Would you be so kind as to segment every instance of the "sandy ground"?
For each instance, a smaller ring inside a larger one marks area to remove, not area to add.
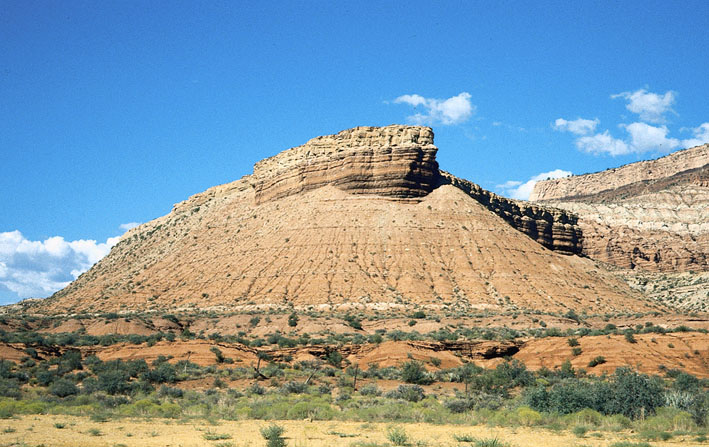
[[[264,446],[265,442],[258,430],[266,425],[270,422],[250,420],[218,423],[214,425],[202,420],[180,421],[159,419],[147,420],[120,419],[107,422],[94,422],[86,418],[57,415],[31,415],[0,421],[0,446],[157,446],[185,447],[200,446],[237,447],[246,446]],[[411,445],[444,446],[473,445],[454,441],[453,435],[469,435],[484,439],[497,438],[512,447],[534,446],[557,447],[608,446],[621,441],[640,442],[629,432],[614,433],[610,432],[590,432],[583,438],[579,438],[567,431],[554,432],[542,429],[452,425],[399,424],[410,437]],[[328,421],[280,421],[279,425],[285,427],[285,438],[289,447],[362,446],[391,445],[386,439],[386,431],[392,424]],[[651,442],[652,447],[666,447],[680,445],[698,445],[692,438],[684,439],[677,437],[668,442]],[[205,435],[224,435],[222,439],[206,440]]]

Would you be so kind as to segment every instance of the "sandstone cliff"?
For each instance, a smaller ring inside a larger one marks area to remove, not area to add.
[[[505,199],[438,170],[432,130],[422,127],[390,126],[382,128],[357,128],[316,139],[257,164],[252,175],[226,185],[217,186],[176,205],[171,213],[129,231],[107,256],[63,290],[43,302],[46,311],[156,309],[190,307],[246,308],[273,305],[320,306],[355,305],[377,310],[419,303],[450,310],[501,309],[585,310],[591,312],[652,309],[654,305],[643,300],[624,283],[588,259],[556,253],[578,253],[581,238],[573,215],[565,211]]]
[[[352,194],[374,194],[387,197],[400,198],[422,197],[430,193],[436,185],[439,176],[437,163],[435,158],[437,149],[433,144],[433,133],[430,128],[409,126],[389,126],[384,128],[359,127],[343,131],[335,135],[317,137],[300,146],[285,151],[275,156],[256,163],[254,167],[253,181],[256,203],[285,197],[319,188],[325,185],[331,185]]]
[[[536,185],[532,195],[539,203],[568,210],[580,216],[578,222],[583,234],[583,253],[587,256],[625,268],[639,268],[650,271],[679,272],[694,270],[709,270],[709,144],[674,153],[656,160],[640,162],[598,173],[540,182]]]

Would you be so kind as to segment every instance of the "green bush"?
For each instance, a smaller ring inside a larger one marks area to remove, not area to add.
[[[283,447],[286,445],[285,441],[282,436],[285,431],[284,427],[274,424],[269,425],[269,426],[261,428],[260,432],[262,436],[267,442],[267,447]]]
[[[359,391],[360,394],[366,396],[380,396],[382,393],[378,386],[373,383],[365,385]]]
[[[589,361],[588,366],[589,367],[594,367],[598,365],[606,363],[606,359],[602,356],[598,356]]]
[[[66,379],[62,378],[55,381],[49,386],[48,391],[55,396],[63,398],[69,396],[75,395],[79,393],[78,387],[72,382]]]
[[[580,438],[585,436],[588,431],[588,427],[584,425],[577,425],[573,427],[572,431],[575,436],[580,437]]]
[[[418,402],[424,399],[425,395],[423,388],[417,385],[400,385],[394,390],[390,391],[385,394],[385,397],[393,399],[401,399],[405,400],[409,402]]]
[[[617,369],[611,378],[610,385],[610,391],[605,410],[606,414],[622,414],[630,418],[637,418],[652,415],[656,409],[664,404],[663,387],[661,381],[657,378],[652,378],[644,374],[640,374],[626,367],[622,367]]]
[[[432,379],[421,362],[413,360],[404,363],[401,367],[401,377],[404,382],[411,384],[416,384],[423,385],[432,383]]]
[[[117,369],[113,369],[104,372],[98,375],[97,380],[98,380],[97,385],[98,389],[112,395],[119,394],[128,394],[133,389],[131,384],[129,383],[130,375],[127,371]]]
[[[467,398],[459,398],[457,399],[446,400],[444,403],[444,406],[453,413],[463,413],[469,411],[473,409],[475,404],[474,400]]]

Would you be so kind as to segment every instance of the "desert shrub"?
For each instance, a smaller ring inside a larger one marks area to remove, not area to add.
[[[362,330],[361,320],[358,318],[349,314],[348,314],[343,317],[343,318],[349,325],[355,329],[360,330]]]
[[[159,397],[182,398],[184,395],[184,391],[180,388],[165,386],[167,385],[162,385],[158,390],[158,395]]]
[[[288,320],[288,325],[291,327],[296,327],[299,319],[295,312],[289,315]]]
[[[390,427],[387,431],[386,436],[389,441],[395,446],[405,446],[409,444],[409,438],[406,432],[402,427],[398,427],[394,426],[395,427]]]
[[[280,388],[280,392],[284,394],[300,394],[307,393],[309,387],[305,383],[292,381],[290,381],[283,384]]]
[[[75,395],[79,393],[78,387],[72,382],[66,379],[62,378],[55,381],[50,385],[48,391],[55,396],[63,398],[69,396]]]
[[[474,447],[508,447],[508,444],[505,443],[501,441],[497,438],[488,438],[486,439],[477,439],[474,444]]]
[[[0,381],[0,396],[16,398],[20,398],[21,394],[19,383],[13,379],[8,379],[2,378]]]
[[[285,431],[284,427],[274,424],[268,426],[260,429],[261,436],[267,441],[267,447],[283,447],[286,445],[285,441],[282,436]]]
[[[37,379],[37,383],[42,386],[48,386],[55,380],[59,377],[56,369],[52,370],[43,369],[39,369],[35,374],[35,378]],[[42,367],[46,367],[44,364]]]
[[[576,437],[584,437],[585,435],[588,431],[588,427],[584,425],[577,425],[573,427],[572,431]]]
[[[629,418],[623,415],[618,414],[614,415],[609,415],[604,417],[601,423],[601,425],[604,429],[614,431],[619,431],[631,428],[632,422]]]
[[[691,431],[697,428],[691,414],[687,412],[672,408],[662,407],[656,409],[656,415],[649,417],[640,423],[638,427],[641,432],[653,432],[676,431]]]
[[[540,423],[542,419],[542,415],[538,412],[526,406],[522,406],[515,410],[517,418],[517,420],[521,425],[528,426],[536,425]]]
[[[559,382],[548,389],[542,386],[526,389],[524,393],[524,401],[532,408],[538,411],[553,413],[570,414],[588,408],[598,411],[603,411],[605,406],[605,400],[609,391],[608,385],[602,382],[593,382],[571,379],[567,379]]]
[[[327,356],[326,358],[328,362],[332,365],[336,367],[340,367],[343,359],[342,355],[339,352],[335,351],[331,351]]]
[[[405,400],[409,402],[418,402],[424,399],[425,395],[423,388],[417,385],[399,385],[397,389],[389,391],[385,395],[385,397],[393,399],[400,399]]]
[[[604,416],[599,412],[590,408],[586,408],[579,411],[572,413],[564,418],[568,421],[580,425],[597,427],[601,425],[602,421],[604,420]]]
[[[129,381],[130,379],[130,374],[124,370],[114,369],[100,373],[97,377],[97,388],[100,390],[112,395],[119,394],[127,394],[131,392],[132,386]]]
[[[220,349],[215,346],[211,346],[213,347],[210,347],[210,351],[215,354],[217,363],[224,363],[225,359]]]
[[[580,346],[577,338],[569,338],[567,341],[569,346],[572,347]]]
[[[401,366],[401,377],[404,382],[411,384],[428,384],[432,383],[432,379],[424,367],[422,363],[414,360],[406,362]]]
[[[144,373],[142,377],[146,380],[152,383],[173,383],[177,381],[177,374],[175,366],[167,362],[162,362],[154,368]]]
[[[203,434],[203,438],[206,440],[225,440],[230,439],[233,437],[229,434],[225,433],[219,433],[208,431]]]
[[[444,406],[453,413],[463,413],[471,410],[475,407],[475,403],[472,399],[466,398],[459,398],[457,399],[452,399],[444,401]]]
[[[701,385],[700,381],[694,376],[685,372],[681,371],[675,375],[673,385],[672,383],[672,388],[676,390],[690,392],[695,392],[700,389]]]
[[[657,378],[652,378],[644,374],[640,374],[626,367],[622,367],[617,369],[611,378],[610,391],[606,405],[605,412],[608,414],[622,414],[631,418],[636,418],[654,413],[655,408],[659,407],[664,404],[663,387],[661,381]]]
[[[629,330],[625,332],[624,335],[626,341],[633,344],[637,343],[637,341],[632,331]]]
[[[301,401],[292,406],[287,413],[287,419],[304,419],[309,418],[313,420],[331,420],[334,416],[334,411],[330,405],[324,402],[310,401]]]
[[[81,360],[81,354],[78,350],[72,349],[62,354],[59,358],[59,364],[57,370],[60,375],[76,370],[80,370],[83,368]]]
[[[266,391],[264,387],[257,383],[253,383],[247,390],[247,393],[250,394],[260,395],[264,395]]]
[[[602,356],[598,356],[589,361],[588,366],[589,367],[594,367],[598,365],[606,363],[606,359]]]
[[[371,396],[380,396],[382,393],[378,386],[376,384],[372,383],[364,386],[359,390],[360,395]]]

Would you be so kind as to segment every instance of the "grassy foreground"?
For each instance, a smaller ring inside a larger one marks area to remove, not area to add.
[[[581,437],[567,430],[551,431],[546,429],[522,427],[510,428],[504,427],[418,424],[397,424],[320,421],[277,421],[285,430],[283,437],[287,447],[317,447],[336,446],[371,447],[399,445],[422,446],[474,446],[507,447],[537,446],[542,447],[597,446],[628,447],[699,445],[693,437],[676,437],[667,442],[659,441],[648,444],[638,440],[631,431],[612,433],[587,432]],[[206,421],[180,421],[165,419],[124,419],[97,423],[86,417],[59,415],[24,415],[2,421],[0,428],[0,446],[127,446],[172,446],[177,447],[200,446],[230,447],[265,446],[266,442],[259,431],[268,426],[271,422],[250,420],[210,423]],[[392,437],[392,432],[405,435],[406,439]]]

